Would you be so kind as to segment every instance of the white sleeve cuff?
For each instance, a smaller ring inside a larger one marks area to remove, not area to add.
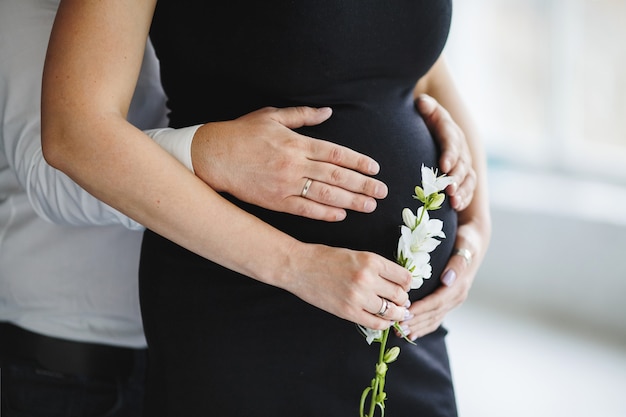
[[[143,131],[149,136],[165,150],[185,166],[193,173],[194,172],[191,153],[191,147],[194,135],[197,130],[201,125],[196,125],[194,126],[176,129],[170,128],[154,129]]]

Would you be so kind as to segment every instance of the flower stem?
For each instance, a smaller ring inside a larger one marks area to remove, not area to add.
[[[381,408],[381,409],[384,414],[384,399],[383,392],[378,392],[385,388],[383,382],[385,375],[381,374],[379,370],[384,362],[384,356],[390,328],[386,328],[382,333],[380,340],[380,345],[378,362],[376,366],[376,372],[374,380],[372,382],[372,386],[366,389],[370,395],[370,404],[369,413],[363,416],[363,408],[361,405],[361,417],[374,417],[375,409],[378,404]],[[378,400],[382,396],[382,401]],[[364,397],[361,402],[364,403]]]

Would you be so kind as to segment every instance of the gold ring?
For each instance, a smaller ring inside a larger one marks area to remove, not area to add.
[[[313,180],[309,178],[307,181],[306,181],[301,193],[301,197],[306,197],[306,196],[313,181]]]
[[[472,260],[472,254],[468,249],[462,248],[457,248],[453,250],[452,255],[457,255],[463,257],[468,267],[471,264]]]

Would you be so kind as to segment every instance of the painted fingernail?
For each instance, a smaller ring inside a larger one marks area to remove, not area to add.
[[[441,280],[443,284],[449,287],[453,285],[453,284],[456,279],[456,274],[454,270],[450,269],[442,276]]]
[[[404,306],[405,308],[409,308],[411,304],[411,300],[409,299],[405,302]]]
[[[407,320],[413,317],[413,313],[412,315],[411,312],[407,309],[406,309],[404,314],[403,321],[406,320]]]

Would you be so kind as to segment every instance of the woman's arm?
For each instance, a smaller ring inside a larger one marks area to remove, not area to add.
[[[475,125],[457,90],[444,58],[440,58],[430,71],[415,87],[415,96],[419,97],[423,94],[428,94],[437,100],[449,113],[460,129],[460,134],[465,136],[471,160],[463,162],[472,167],[475,175],[466,177],[466,181],[476,181],[476,187],[470,204],[463,210],[459,212],[459,222],[455,247],[468,250],[472,256],[471,262],[466,262],[462,256],[452,256],[441,277],[444,285],[432,294],[413,304],[410,309],[414,317],[402,323],[409,332],[409,337],[414,339],[434,331],[441,323],[447,313],[459,305],[466,299],[475,276],[487,250],[491,234],[491,221],[487,189],[487,177],[486,154]],[[450,129],[458,129],[452,123]]]
[[[202,256],[258,280],[286,289],[310,303],[341,317],[375,329],[390,327],[390,320],[401,320],[406,312],[404,306],[411,275],[395,263],[373,254],[301,243],[229,203],[141,132],[126,121],[126,115],[137,77],[156,0],[109,0],[105,2],[86,0],[62,0],[50,41],[44,73],[42,103],[42,136],[44,155],[51,164],[66,173],[92,194],[156,232]],[[375,315],[381,304],[381,296],[395,303],[386,320]]]

